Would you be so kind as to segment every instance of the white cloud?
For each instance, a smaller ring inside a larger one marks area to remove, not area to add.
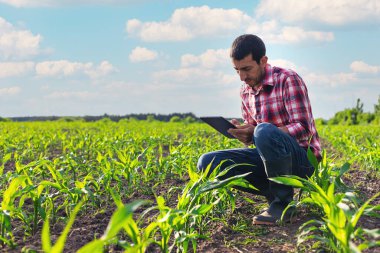
[[[300,27],[292,26],[283,26],[279,24],[276,20],[270,20],[262,23],[252,22],[245,31],[248,33],[258,34],[265,41],[269,43],[298,43],[306,41],[317,41],[326,42],[334,40],[334,35],[332,32],[312,31],[307,31]]]
[[[272,66],[275,66],[287,69],[291,69],[295,71],[300,71],[298,66],[296,66],[296,64],[288,60],[282,59],[273,59],[275,60],[268,59],[268,63]]]
[[[15,59],[26,58],[37,55],[40,51],[39,47],[42,40],[42,35],[33,35],[31,31],[18,29],[1,17],[0,18],[0,57],[4,59]]]
[[[61,60],[57,61],[49,61],[41,62],[36,65],[36,71],[37,75],[42,76],[67,76],[72,75],[76,73],[86,71],[84,70],[92,68],[93,64],[91,63],[70,62],[66,60]]]
[[[374,22],[378,23],[380,20],[380,5],[378,0],[349,0],[351,1],[343,0],[305,0],[301,1],[297,0],[284,0],[280,1],[274,0],[261,0],[261,1],[256,10],[256,14],[258,17],[275,18],[282,21],[291,23],[306,22],[318,22],[331,25],[342,25],[360,22]]]
[[[153,79],[157,83],[153,86],[156,88],[170,88],[182,86],[183,87],[185,86],[190,88],[199,87],[204,87],[216,85],[228,85],[235,82],[239,83],[238,76],[233,77],[232,75],[223,72],[210,69],[206,69],[199,67],[190,67],[188,68],[183,68],[160,71],[153,73]],[[162,87],[161,84],[165,84]]]
[[[102,61],[97,67],[88,69],[87,69],[83,72],[88,75],[90,78],[95,79],[105,76],[109,75],[111,73],[119,71],[112,65],[112,64],[107,61]]]
[[[126,31],[131,35],[139,37],[144,41],[180,41],[189,40],[195,37],[214,35],[212,36],[224,35],[227,33],[235,32],[248,24],[253,19],[238,9],[230,9],[226,10],[221,8],[216,8],[212,9],[207,6],[202,6],[200,7],[193,7],[183,8],[175,10],[169,20],[161,22],[142,22],[137,19],[128,20],[126,26]]]
[[[186,54],[181,57],[181,65],[182,67],[186,67],[197,66],[207,68],[212,68],[229,65],[231,61],[229,55],[229,49],[220,49],[216,50],[212,49],[210,49],[198,56],[190,54]]]
[[[138,47],[134,48],[129,56],[130,61],[133,62],[138,62],[151,61],[156,59],[158,55],[158,54],[156,51],[150,50],[146,48],[142,47]]]
[[[29,62],[0,62],[0,78],[3,78],[8,77],[21,75],[31,71],[33,71],[35,65],[34,62],[27,61]]]
[[[267,20],[260,22],[251,17],[240,10],[236,9],[231,9],[211,8],[207,6],[191,7],[174,10],[172,15],[168,20],[159,22],[143,22],[137,19],[131,19],[127,21],[126,26],[127,33],[133,36],[139,37],[141,40],[153,42],[162,41],[186,41],[197,37],[218,36],[224,36],[239,33],[252,33],[257,34],[264,38],[267,42],[280,43],[298,43],[306,41],[330,41],[334,40],[334,34],[331,32],[312,30],[306,30],[299,26],[283,26],[274,16],[272,20]],[[187,60],[191,60],[190,56]]]
[[[0,0],[0,3],[4,3],[15,7],[32,7],[43,6],[47,6],[51,5],[53,1],[49,0],[41,0],[37,1],[33,0]]]
[[[64,6],[85,5],[90,5],[99,4],[103,5],[110,4],[127,4],[137,2],[136,0],[37,0],[0,0],[0,3],[4,3],[15,7],[45,7]]]
[[[353,72],[360,73],[369,73],[373,74],[380,73],[380,66],[373,66],[366,63],[362,61],[355,61],[351,63],[350,67]]]
[[[195,85],[201,85],[200,81],[203,83],[207,83],[207,79],[210,83],[210,78],[214,76],[214,71],[210,70],[204,70],[197,68],[179,68],[181,69],[176,69],[166,70],[160,71],[153,73],[153,79],[157,82],[165,83],[166,82],[172,82],[173,80],[180,85],[186,83],[192,83]]]
[[[21,88],[17,86],[13,86],[13,87],[4,88],[0,88],[0,96],[5,96],[18,94],[21,90]]]
[[[39,76],[55,76],[53,77],[69,76],[77,74],[85,74],[92,78],[97,78],[106,75],[117,70],[107,61],[103,61],[99,66],[95,66],[92,62],[85,63],[77,62],[72,62],[65,60],[61,60],[59,61],[49,61],[41,62],[36,64],[36,74]]]
[[[98,95],[99,94],[95,92],[83,91],[55,91],[45,96],[46,98],[53,99],[69,99],[73,98],[82,100],[86,100],[96,98]]]
[[[341,72],[339,73],[328,74],[318,73],[309,73],[304,75],[303,77],[307,85],[311,86],[315,86],[334,87],[345,86],[353,83],[359,81],[355,73],[351,73]]]

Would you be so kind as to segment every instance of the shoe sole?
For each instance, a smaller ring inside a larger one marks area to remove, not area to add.
[[[276,222],[262,221],[257,220],[253,220],[253,224],[256,225],[277,225],[277,224]]]
[[[252,224],[255,225],[278,225],[282,223],[293,223],[295,221],[296,217],[293,217],[288,220],[282,221],[270,222],[272,221],[262,221],[253,219],[253,220]]]

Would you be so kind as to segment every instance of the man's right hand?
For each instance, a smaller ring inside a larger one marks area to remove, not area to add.
[[[236,126],[236,129],[229,129],[228,132],[229,133],[235,137],[240,141],[246,146],[248,146],[253,143],[252,138],[253,140],[253,135],[255,127],[255,126],[248,124],[240,124],[239,120],[233,119],[230,122]]]

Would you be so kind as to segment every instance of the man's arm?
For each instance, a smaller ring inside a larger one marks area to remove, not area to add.
[[[307,92],[307,88],[303,81],[298,75],[294,74],[287,78],[284,93],[284,100],[286,109],[289,115],[289,124],[284,127],[279,128],[287,128],[282,130],[288,133],[300,141],[308,140],[310,137],[309,124],[312,119],[311,107]]]

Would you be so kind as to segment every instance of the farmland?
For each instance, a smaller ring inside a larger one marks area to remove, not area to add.
[[[311,252],[318,249],[337,251],[356,245],[359,250],[379,243],[379,197],[380,147],[380,128],[376,126],[318,126],[326,156],[321,164],[315,165],[320,173],[308,182],[298,184],[304,193],[298,199],[299,215],[294,223],[277,227],[252,227],[251,218],[266,206],[262,198],[238,192],[232,186],[245,186],[245,182],[240,176],[227,181],[218,181],[216,173],[208,177],[196,171],[197,160],[202,153],[214,150],[241,147],[239,142],[225,138],[204,124],[194,123],[123,120],[116,122],[105,119],[95,122],[32,122],[22,123],[8,122],[0,123],[0,175],[1,217],[0,252],[37,252],[43,250],[47,252],[137,252],[174,252],[178,251],[217,252]],[[331,242],[321,240],[312,226]],[[335,226],[331,214],[340,216]],[[378,246],[363,251],[372,252],[379,250]],[[316,203],[316,199],[324,199],[326,203]],[[315,225],[304,225],[309,221],[315,221]],[[311,238],[301,237],[302,232]],[[371,202],[364,202],[374,196]]]

